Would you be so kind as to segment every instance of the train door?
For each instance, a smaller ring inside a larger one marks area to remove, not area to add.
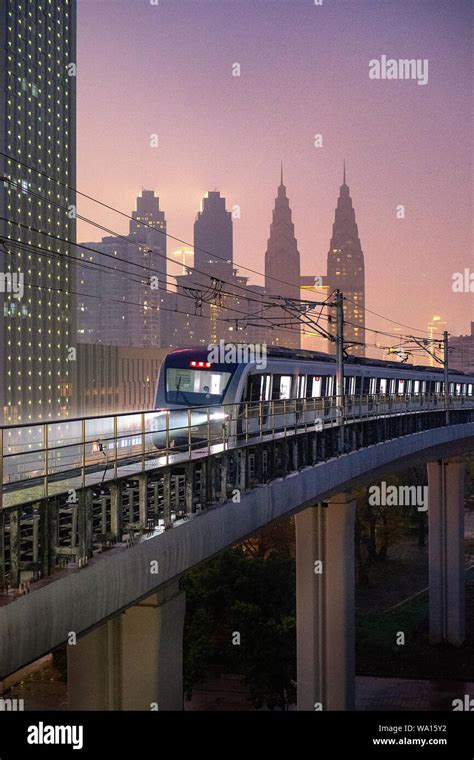
[[[327,377],[326,382],[326,388],[324,410],[324,414],[327,415],[332,407],[334,403],[335,385],[335,377],[331,375]]]
[[[296,394],[297,398],[296,403],[297,419],[297,423],[301,420],[304,410],[305,406],[306,390],[308,379],[306,375],[302,374],[297,377],[296,388],[297,393]]]

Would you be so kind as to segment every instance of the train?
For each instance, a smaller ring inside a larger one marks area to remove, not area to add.
[[[196,447],[204,441],[211,442],[237,443],[240,439],[287,429],[293,426],[313,424],[315,420],[331,421],[337,416],[336,381],[336,361],[334,356],[327,353],[268,346],[264,363],[252,361],[221,361],[210,361],[209,347],[188,347],[171,351],[162,363],[156,385],[155,408],[157,412],[153,424],[153,444],[158,448]],[[394,412],[411,407],[441,406],[444,402],[444,371],[442,367],[428,367],[390,361],[349,356],[344,359],[344,414],[348,417],[357,414],[370,413],[383,402]],[[448,374],[449,396],[462,401],[474,395],[474,376],[451,369]]]

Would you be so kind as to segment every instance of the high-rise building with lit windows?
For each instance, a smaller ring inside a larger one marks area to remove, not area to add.
[[[75,238],[75,195],[67,186],[75,187],[76,0],[0,0],[0,178],[0,383],[0,415],[4,423],[17,423],[66,417],[70,414],[75,364],[74,246]]]
[[[260,309],[258,301],[261,296],[258,288],[249,286],[246,277],[240,275],[233,265],[233,230],[232,213],[226,210],[226,199],[216,190],[207,192],[203,199],[194,226],[194,265],[186,268],[186,274],[176,276],[176,293],[170,293],[171,302],[166,331],[168,346],[198,345],[206,346],[222,339],[232,342],[243,342],[255,339],[256,331],[248,325],[248,315]]]
[[[77,253],[77,337],[79,343],[100,343],[114,346],[159,347],[162,343],[162,307],[165,314],[168,295],[166,291],[167,269],[166,223],[164,211],[160,208],[159,199],[152,190],[143,190],[136,202],[136,209],[132,211],[128,236],[108,236],[97,242],[79,243]]]
[[[358,228],[349,188],[346,182],[346,172],[344,163],[343,183],[340,190],[327,260],[327,283],[331,289],[339,289],[344,294],[344,342],[348,353],[355,356],[365,357],[365,286],[364,257],[358,233]],[[336,327],[335,315],[329,325],[329,331],[334,335]],[[335,353],[334,342],[328,342],[328,349],[330,353]]]

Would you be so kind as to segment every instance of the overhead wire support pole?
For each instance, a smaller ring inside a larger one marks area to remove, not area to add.
[[[448,340],[449,336],[447,331],[443,331],[443,336],[444,358],[443,366],[444,370],[444,397],[445,405],[446,425],[450,425],[449,414],[449,364],[448,360],[449,352],[449,342]]]
[[[335,294],[336,322],[336,336],[335,340],[336,344],[336,415],[337,425],[339,429],[339,447],[340,453],[344,453],[344,443],[345,437],[344,424],[345,408],[344,385],[344,330],[343,295],[341,291],[337,290]]]
[[[409,336],[409,340],[413,342],[428,354],[434,361],[443,366],[444,374],[444,405],[445,409],[446,425],[450,425],[449,404],[449,333],[444,330],[442,339],[443,353],[442,359],[436,354],[436,346],[441,347],[441,341],[438,339],[420,339],[414,336]]]

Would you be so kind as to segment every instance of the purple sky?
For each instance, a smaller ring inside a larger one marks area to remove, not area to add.
[[[159,0],[157,7],[148,0],[78,0],[78,188],[129,213],[137,194],[142,188],[155,189],[166,215],[169,232],[192,243],[194,219],[204,192],[218,188],[227,199],[227,207],[241,206],[241,219],[234,222],[234,261],[262,271],[281,158],[304,274],[324,274],[344,156],[366,264],[366,305],[421,330],[437,311],[447,320],[450,333],[467,333],[473,316],[472,293],[452,293],[452,273],[474,267],[472,228],[472,130],[471,67],[472,3],[468,0],[327,0],[317,7],[312,0]],[[390,58],[429,59],[429,82],[425,87],[413,81],[369,80],[369,60],[385,54]],[[80,212],[124,233],[128,221],[91,204],[81,204]],[[102,237],[96,229],[81,224],[78,240],[94,240]],[[388,329],[390,324],[368,315],[368,326]],[[406,219],[396,219],[396,205],[405,205]],[[159,148],[150,148],[150,134],[159,135]],[[314,135],[323,134],[323,148],[314,148]],[[242,76],[232,77],[232,64],[239,62]],[[169,240],[169,253],[179,246]]]

